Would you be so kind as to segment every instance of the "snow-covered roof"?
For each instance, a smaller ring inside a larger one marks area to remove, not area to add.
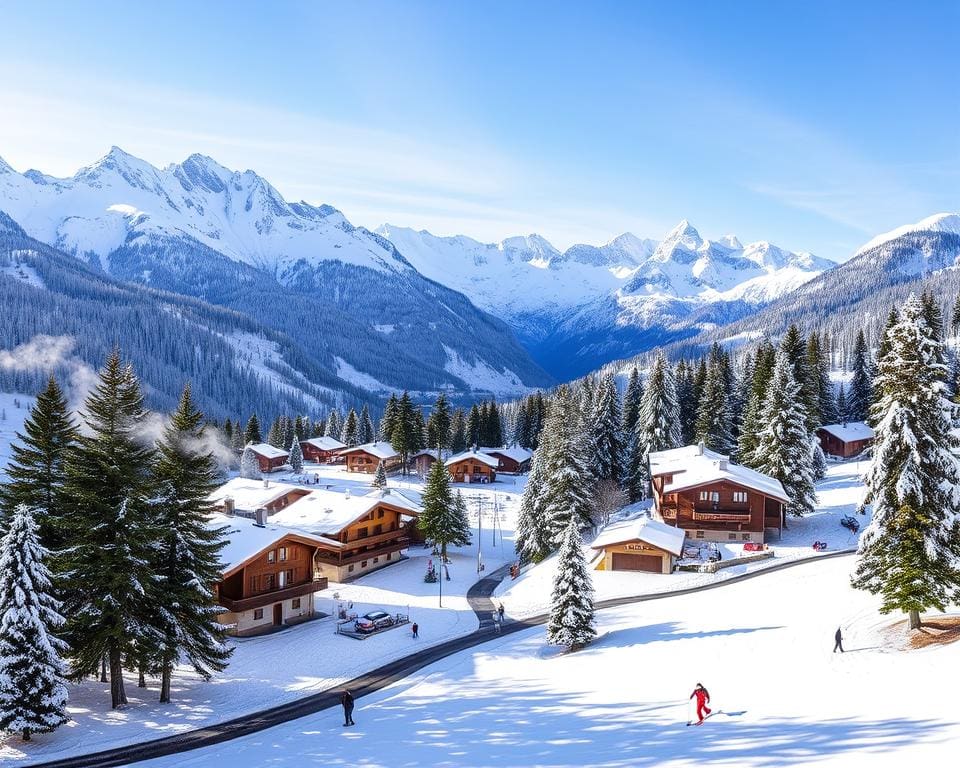
[[[845,424],[837,424],[823,425],[821,429],[831,434],[844,442],[849,442],[873,439],[875,435],[873,429],[868,425],[862,422],[849,422]]]
[[[436,449],[423,449],[411,455],[411,460],[424,456],[428,456],[435,459],[437,454]],[[450,451],[445,449],[441,451],[441,457],[445,458],[450,455]]]
[[[451,466],[457,463],[467,460],[474,460],[496,469],[500,465],[497,460],[486,454],[476,451],[469,450],[453,455],[445,461],[445,466]]]
[[[511,446],[507,447],[480,447],[478,451],[488,454],[499,454],[508,458],[518,463],[522,463],[532,458],[533,452],[529,449],[518,446]]]
[[[670,481],[663,486],[663,493],[672,493],[719,481],[727,481],[743,487],[749,488],[786,503],[789,499],[780,481],[757,471],[731,462],[728,457],[697,445],[648,454],[653,476],[672,475]]]
[[[334,451],[339,450],[345,447],[344,443],[330,436],[323,436],[306,439],[300,442],[311,445],[319,450],[328,451]]]
[[[267,443],[260,443],[256,444],[250,444],[249,446],[253,451],[259,455],[269,459],[286,457],[290,456],[288,452]]]
[[[271,516],[271,523],[282,526],[305,530],[315,534],[335,535],[349,525],[365,515],[382,503],[406,510],[414,515],[420,512],[420,507],[408,498],[391,489],[380,490],[376,489],[367,494],[357,495],[335,491],[318,489],[313,491]]]
[[[208,496],[208,500],[215,505],[221,505],[227,497],[233,498],[236,510],[254,510],[261,507],[265,507],[278,499],[294,490],[299,490],[299,486],[271,481],[258,480],[236,477],[221,486]]]
[[[390,443],[383,441],[378,441],[341,449],[338,453],[344,454],[361,451],[369,454],[384,460],[391,459],[399,456]]]
[[[225,576],[251,558],[270,547],[289,535],[295,535],[318,545],[333,546],[340,546],[339,542],[304,531],[276,525],[272,521],[265,526],[259,526],[251,519],[214,513],[206,519],[208,527],[216,529],[226,527],[225,538],[226,544],[219,554],[222,572]]]
[[[679,556],[682,551],[685,534],[684,530],[644,516],[633,519],[609,524],[601,531],[591,545],[595,550],[612,545],[632,541],[642,541],[653,546]]]

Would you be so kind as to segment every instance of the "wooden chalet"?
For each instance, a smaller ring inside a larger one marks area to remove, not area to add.
[[[388,471],[399,466],[401,462],[401,457],[388,442],[381,441],[345,448],[339,451],[339,455],[344,457],[346,467],[349,472],[358,472],[373,474],[380,462],[384,462],[385,469]]]
[[[309,489],[290,484],[273,482],[268,479],[257,480],[236,477],[221,486],[207,498],[216,510],[225,514],[249,517],[254,517],[257,509],[264,509],[271,515],[309,493]]]
[[[849,458],[860,454],[873,444],[875,436],[872,427],[862,422],[847,422],[849,423],[825,425],[816,430],[824,454],[845,458]]]
[[[327,544],[321,537],[265,523],[265,513],[260,521],[217,514],[209,517],[209,526],[216,528],[226,528],[226,546],[221,550],[222,578],[213,585],[215,600],[224,609],[218,618],[227,627],[230,634],[241,636],[261,634],[283,626],[306,621],[315,614],[314,593],[327,588],[327,580],[314,568],[317,551]]]
[[[414,541],[422,540],[416,528],[416,519],[421,509],[418,505],[394,489],[377,490],[361,495],[326,490],[315,490],[277,514],[271,522],[320,536],[326,543],[316,551],[316,571],[334,581],[345,581],[401,560],[403,551]]]
[[[426,477],[433,465],[437,460],[437,451],[426,449],[413,454],[410,458],[410,467],[414,472],[422,477]],[[449,451],[444,451],[440,454],[445,460],[449,455]]]
[[[304,460],[311,462],[328,464],[333,463],[342,463],[345,459],[339,452],[346,447],[344,443],[332,437],[324,436],[299,441]]]
[[[639,518],[611,523],[601,530],[590,547],[602,553],[596,564],[596,570],[636,571],[667,574],[673,571],[675,559],[681,556],[683,544],[686,535],[684,530],[643,515]]]
[[[511,446],[498,448],[480,447],[479,451],[498,460],[497,472],[508,474],[520,474],[529,471],[531,461],[533,453],[531,450],[517,446]]]
[[[496,478],[496,470],[499,463],[497,459],[484,453],[476,451],[465,451],[452,456],[445,461],[445,465],[453,482],[480,483],[487,483],[494,482]]]
[[[257,457],[260,470],[263,473],[269,473],[280,469],[287,465],[289,454],[288,452],[266,443],[248,445]]]
[[[701,444],[649,454],[649,463],[655,516],[667,524],[682,528],[691,539],[712,541],[763,542],[766,528],[782,531],[785,507],[789,499],[779,481],[754,470],[730,462],[728,457],[708,450]]]

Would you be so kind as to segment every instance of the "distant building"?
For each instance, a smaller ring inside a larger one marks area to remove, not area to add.
[[[339,450],[339,455],[344,456],[348,472],[359,472],[373,474],[376,470],[377,465],[382,461],[387,471],[399,466],[401,462],[401,457],[392,447],[390,443],[383,441],[379,441]]]
[[[531,450],[517,446],[508,447],[480,447],[479,451],[498,460],[497,472],[509,474],[520,474],[529,471],[531,461],[533,454]]]
[[[309,489],[286,483],[280,483],[266,479],[257,480],[237,477],[230,480],[211,493],[208,499],[217,510],[228,515],[235,514],[241,516],[253,518],[257,509],[265,509],[271,515],[309,493]]]
[[[315,556],[319,548],[328,544],[322,537],[266,523],[263,512],[260,524],[250,519],[217,514],[210,517],[208,524],[214,528],[225,528],[226,546],[220,551],[223,578],[213,585],[215,600],[224,610],[217,619],[227,627],[230,634],[241,636],[260,634],[285,625],[295,624],[310,619],[315,613],[314,593],[327,588],[327,580],[315,570]]]
[[[597,565],[597,570],[620,571],[641,571],[666,574],[672,573],[675,559],[681,556],[685,534],[684,530],[643,515],[634,519],[612,523],[603,528],[591,545],[593,549],[602,551],[603,555]]]
[[[437,459],[437,450],[424,449],[414,454],[410,458],[410,468],[417,474],[423,477],[427,475]],[[441,457],[446,459],[451,453],[447,450],[441,451]]]
[[[299,441],[304,460],[317,463],[341,463],[344,459],[339,453],[346,445],[340,441],[330,436],[323,436]]]
[[[283,450],[266,443],[258,443],[249,446],[257,457],[261,473],[267,473],[275,471],[282,468],[287,464],[289,457],[289,453]]]
[[[476,451],[465,451],[452,456],[444,462],[453,482],[477,483],[482,482],[487,483],[496,481],[496,470],[499,464],[498,459],[484,453]]]
[[[779,481],[762,473],[733,463],[728,457],[709,450],[701,444],[648,454],[655,516],[666,523],[684,529],[691,539],[715,541],[763,542],[766,528],[782,531],[785,506],[789,499]]]
[[[843,458],[849,458],[860,454],[873,444],[875,436],[873,429],[868,425],[862,422],[846,422],[848,423],[824,425],[816,431],[823,451],[826,454]]]

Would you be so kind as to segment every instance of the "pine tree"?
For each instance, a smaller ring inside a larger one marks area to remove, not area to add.
[[[863,422],[867,420],[870,407],[873,401],[871,363],[864,333],[860,329],[856,339],[853,355],[853,374],[847,399],[847,412],[849,420]]]
[[[428,421],[428,449],[437,451],[438,459],[443,449],[449,448],[451,439],[451,417],[449,403],[445,395],[440,393],[435,402]]]
[[[563,385],[558,388],[551,402],[544,431],[548,434],[548,449],[545,453],[545,478],[543,488],[544,512],[553,546],[559,546],[570,517],[574,517],[580,527],[592,526],[593,505],[592,499],[593,481],[582,450],[585,440],[585,433],[577,405],[569,386]]]
[[[485,427],[482,445],[493,447],[502,447],[505,443],[500,412],[496,400],[492,400],[487,404],[486,411]]]
[[[642,458],[639,463],[643,481],[645,478],[646,458],[650,452],[661,451],[680,447],[682,438],[679,410],[674,375],[664,355],[660,352],[656,359],[645,387],[636,427],[638,452]]]
[[[553,585],[550,615],[546,631],[547,643],[566,646],[572,650],[576,650],[588,644],[595,636],[592,581],[584,557],[580,531],[575,519],[571,517],[564,531],[558,557],[557,568]]]
[[[698,399],[694,390],[693,369],[683,359],[677,365],[675,375],[681,427],[681,444],[685,445],[693,443],[695,439],[695,428]]]
[[[64,624],[58,601],[53,597],[49,571],[44,563],[45,551],[41,545],[39,528],[30,509],[24,504],[19,504],[11,515],[7,532],[0,540],[0,730],[21,734],[25,741],[30,740],[31,734],[51,732],[69,720],[66,709],[68,695],[65,678],[65,667],[60,655],[68,648],[54,633]]]
[[[590,467],[596,480],[610,480],[617,484],[620,480],[623,472],[622,460],[623,452],[621,431],[622,419],[619,406],[619,398],[613,376],[608,374],[600,382],[594,395],[589,438],[590,439],[591,459]]]
[[[395,428],[398,414],[399,402],[395,393],[391,393],[386,405],[383,416],[380,422],[379,436],[379,440],[383,441],[390,442],[392,434]]]
[[[696,434],[697,440],[702,440],[707,448],[729,455],[735,447],[732,429],[733,414],[730,405],[729,383],[726,368],[727,362],[724,354],[719,345],[715,343],[712,348],[706,370],[706,375],[697,412]]]
[[[809,335],[807,346],[807,362],[812,385],[815,391],[817,405],[816,420],[808,419],[808,429],[812,432],[824,424],[833,424],[838,422],[836,403],[833,392],[833,386],[829,377],[830,368],[829,357],[825,352],[823,342],[815,331]]]
[[[837,423],[846,424],[848,420],[849,408],[845,390],[845,386],[842,382],[839,387],[836,406],[837,408]]]
[[[458,409],[454,412],[451,430],[450,447],[451,452],[455,454],[463,452],[467,449],[466,418],[463,409]]]
[[[465,509],[459,509],[451,493],[449,474],[442,461],[435,461],[431,467],[422,497],[422,510],[418,516],[417,525],[428,541],[432,541],[440,548],[442,561],[446,562],[448,545],[463,546],[470,544],[470,526],[465,514]]]
[[[377,466],[371,484],[375,488],[383,489],[387,487],[387,476],[385,466],[383,461],[380,461]]]
[[[551,533],[546,514],[544,492],[546,481],[545,471],[547,448],[548,443],[542,440],[539,449],[533,456],[530,470],[519,508],[515,538],[515,550],[522,562],[539,563],[549,555],[552,550]]]
[[[814,431],[819,425],[819,396],[817,382],[809,364],[804,337],[796,325],[791,325],[781,341],[781,347],[792,366],[794,379],[800,388],[800,396],[806,415],[806,426],[808,431]]]
[[[253,413],[248,420],[244,433],[243,439],[244,445],[249,444],[259,444],[263,442],[262,439],[260,424],[256,413]]]
[[[406,474],[410,454],[418,449],[421,441],[417,434],[419,427],[413,402],[406,390],[397,402],[392,431],[389,436],[389,440],[393,449],[400,455],[402,471]]]
[[[953,305],[951,323],[954,334],[960,333],[960,294],[958,294]]]
[[[225,668],[232,651],[224,642],[225,630],[218,620],[219,611],[210,586],[219,579],[221,569],[219,553],[225,545],[224,528],[211,528],[206,521],[212,510],[208,497],[218,484],[216,462],[212,454],[203,449],[204,437],[203,416],[193,403],[191,390],[188,384],[158,446],[154,477],[157,493],[154,505],[161,531],[155,554],[155,569],[160,582],[153,607],[159,618],[159,662],[161,677],[160,702],[170,702],[171,677],[176,664],[189,663],[197,674],[206,680]]]
[[[960,600],[960,477],[957,461],[960,444],[954,432],[957,419],[956,407],[946,396],[946,367],[940,360],[941,342],[927,324],[921,302],[913,295],[905,303],[896,321],[886,329],[875,382],[876,400],[870,412],[876,435],[869,469],[866,474],[867,502],[873,504],[873,519],[861,537],[853,585],[882,597],[881,613],[899,610],[907,612],[911,629],[919,627],[921,611],[932,608],[941,611]]]
[[[46,387],[39,395],[24,424],[23,432],[16,435],[17,439],[11,446],[11,459],[7,468],[8,482],[0,487],[0,522],[12,515],[17,506],[26,505],[33,513],[39,528],[41,545],[53,554],[65,544],[62,530],[63,518],[66,513],[62,491],[65,459],[76,438],[76,427],[69,415],[66,401],[55,379],[51,376]]]
[[[245,431],[240,428],[239,419],[236,424],[236,428],[234,430],[233,437],[231,443],[231,447],[236,454],[241,454],[243,450],[244,446]]]
[[[281,418],[277,417],[273,422],[268,433],[267,439],[267,443],[272,446],[279,449],[283,449],[283,427]]]
[[[810,440],[810,459],[812,480],[816,483],[825,478],[828,470],[827,460],[822,448],[819,438],[815,435],[811,435]]]
[[[766,339],[758,346],[750,383],[750,389],[744,409],[738,443],[738,460],[746,466],[754,467],[753,458],[761,426],[760,419],[767,388],[773,374],[776,350],[771,342]]]
[[[340,440],[343,426],[341,418],[338,410],[334,408],[327,415],[325,427],[325,436],[332,437],[335,439]]]
[[[304,462],[303,454],[299,434],[295,433],[292,442],[289,453],[289,462],[294,473],[299,474],[303,472]]]
[[[635,433],[643,391],[641,386],[638,368],[635,364],[630,372],[626,389],[624,395],[622,413],[623,420],[622,427],[622,434],[631,435]]]
[[[85,400],[83,417],[86,424],[67,460],[65,491],[71,510],[68,531],[72,547],[66,557],[64,583],[67,638],[72,650],[71,674],[78,680],[99,670],[102,657],[108,658],[112,705],[114,709],[127,703],[122,672],[125,659],[142,659],[157,640],[151,621],[157,586],[151,562],[160,532],[148,499],[151,492],[150,464],[154,450],[143,444],[144,405],[140,385],[131,367],[122,363],[118,350],[113,351],[99,375],[98,384]]]
[[[348,413],[342,427],[339,439],[342,443],[348,447],[353,447],[359,444],[358,435],[358,419],[355,411],[352,407]]]
[[[290,452],[295,434],[293,427],[293,420],[288,416],[283,416],[281,419],[281,443],[279,447],[283,450]]]
[[[358,426],[357,439],[357,443],[361,445],[375,441],[375,433],[368,405],[364,404],[360,414]]]
[[[760,419],[761,429],[757,437],[757,446],[753,458],[753,466],[759,471],[780,481],[788,497],[787,512],[795,516],[801,516],[814,512],[816,502],[811,462],[810,439],[806,426],[807,421],[800,388],[793,376],[793,369],[786,351],[781,349],[775,360],[773,377],[769,384]]]
[[[466,431],[467,443],[469,448],[474,448],[479,445],[481,425],[481,415],[478,405],[474,403],[469,412],[466,423]]]
[[[251,445],[247,445],[244,449],[241,457],[239,474],[240,478],[256,480],[261,479],[262,475],[257,455],[253,450]]]

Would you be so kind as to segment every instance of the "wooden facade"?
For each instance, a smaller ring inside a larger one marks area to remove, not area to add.
[[[528,471],[530,466],[531,459],[529,458],[519,462],[516,458],[494,450],[484,450],[486,454],[498,460],[498,466],[496,471],[507,474],[520,474]]]
[[[260,471],[263,473],[269,473],[280,469],[286,465],[290,456],[285,451],[281,455],[273,456],[267,456],[259,452],[254,447],[253,451],[257,458]]]
[[[824,453],[842,458],[849,458],[859,455],[874,443],[874,437],[866,437],[854,440],[845,440],[824,428],[820,428],[817,432],[821,447]]]
[[[399,466],[401,460],[399,455],[382,457],[359,447],[343,450],[340,455],[345,458],[346,469],[350,472],[359,472],[369,474],[375,473],[377,466],[383,460],[387,472]]]
[[[671,482],[671,474],[653,477],[652,485],[656,510],[663,522],[685,529],[689,538],[712,541],[763,542],[766,528],[782,529],[784,504],[778,499],[766,495],[756,490],[729,480],[713,482],[671,493],[664,493],[663,488]]]
[[[314,592],[327,588],[327,579],[318,573],[315,566],[318,543],[294,534],[285,534],[263,551],[230,570],[214,587],[215,599],[226,611],[219,616],[220,622],[230,627],[231,634],[246,636],[267,632],[277,627],[307,620],[314,614]]]
[[[437,461],[437,457],[435,453],[425,451],[414,456],[411,461],[411,465],[414,472],[423,477],[426,477],[433,465]]]
[[[673,554],[643,541],[636,540],[628,542],[613,544],[603,547],[603,557],[598,565],[596,570],[631,571],[638,571],[665,574],[670,574],[673,569],[674,558]]]
[[[469,457],[447,464],[447,469],[453,482],[480,483],[490,483],[496,480],[496,470],[491,466],[474,458]]]
[[[303,440],[300,443],[303,456],[306,461],[311,462],[325,464],[336,464],[344,462],[344,458],[339,452],[343,448],[335,448],[325,449],[313,444],[308,440]]]
[[[402,558],[402,550],[408,547],[413,540],[422,540],[417,530],[415,518],[405,524],[401,517],[412,517],[413,513],[408,509],[392,505],[387,501],[382,501],[361,518],[352,522],[338,532],[325,535],[340,542],[342,546],[336,549],[320,547],[315,556],[317,571],[335,581],[346,581],[365,573],[398,561]]]

